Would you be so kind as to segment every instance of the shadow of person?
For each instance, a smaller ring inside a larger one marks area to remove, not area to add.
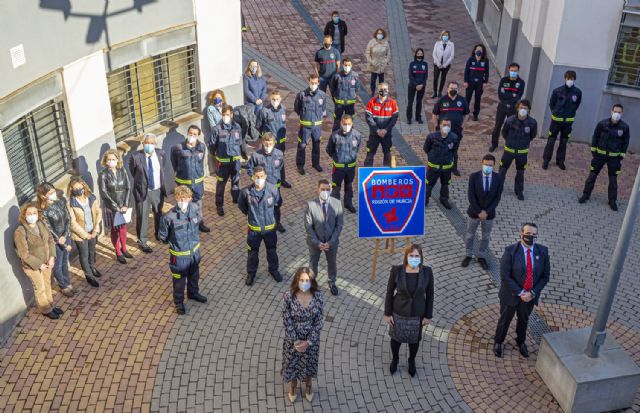
[[[10,207],[7,215],[7,219],[4,233],[5,259],[9,264],[15,277],[16,277],[21,287],[24,301],[28,307],[33,301],[34,297],[32,284],[29,279],[24,273],[21,262],[15,251],[14,237],[14,233],[19,224],[19,216],[20,210],[16,205]],[[9,325],[13,325],[21,314],[19,313],[7,317],[6,323]],[[16,320],[11,320],[12,317]]]
[[[82,155],[75,159],[73,164],[74,169],[79,175],[88,185],[92,192],[96,192],[97,188],[94,187],[94,182],[93,177],[89,170],[87,161],[84,155]]]
[[[168,196],[173,193],[176,185],[174,178],[175,174],[171,162],[171,149],[175,146],[180,144],[185,141],[186,137],[177,130],[177,126],[173,126],[166,134],[162,142],[162,148],[165,152],[166,161],[165,166],[164,173],[167,195]]]

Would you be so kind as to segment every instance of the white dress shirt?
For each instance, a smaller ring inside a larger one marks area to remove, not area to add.
[[[161,186],[160,170],[160,166],[158,158],[155,151],[151,154],[145,154],[145,165],[148,171],[148,160],[150,156],[152,164],[153,171],[153,175],[154,187],[149,189],[155,190],[159,189]]]

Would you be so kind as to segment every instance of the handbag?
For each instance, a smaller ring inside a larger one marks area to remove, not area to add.
[[[393,313],[394,324],[389,327],[389,335],[392,339],[401,343],[405,343],[414,344],[419,342],[421,338],[421,316],[413,317],[406,317]]]

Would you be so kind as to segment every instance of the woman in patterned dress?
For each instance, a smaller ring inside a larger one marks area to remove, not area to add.
[[[297,397],[297,389],[298,381],[306,380],[305,398],[311,402],[313,398],[312,379],[317,376],[320,342],[320,333],[323,323],[324,294],[319,288],[312,270],[307,267],[301,267],[296,272],[293,278],[290,289],[284,296],[283,315],[284,332],[282,378],[291,385],[288,390],[288,398],[293,403]]]

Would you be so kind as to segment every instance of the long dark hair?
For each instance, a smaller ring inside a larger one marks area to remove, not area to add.
[[[480,47],[482,50],[482,55],[481,60],[486,61],[488,60],[486,48],[484,44],[480,43],[474,46],[471,52],[471,57],[474,57],[475,59],[475,52],[478,47]]]
[[[293,297],[296,293],[301,290],[299,288],[299,281],[302,274],[308,274],[310,279],[311,285],[310,292],[315,296],[315,292],[319,290],[319,287],[312,269],[308,267],[299,267],[295,273],[290,286],[290,290]]]
[[[49,204],[48,203],[47,195],[53,188],[58,194],[58,190],[51,183],[47,182],[43,182],[38,185],[36,192],[37,195],[36,202],[39,210],[43,211],[48,208]]]
[[[418,48],[418,50],[417,48],[414,54],[414,60],[417,60],[416,55],[417,57],[418,52],[422,52],[423,58],[424,60],[425,55],[424,50],[422,48]]]

